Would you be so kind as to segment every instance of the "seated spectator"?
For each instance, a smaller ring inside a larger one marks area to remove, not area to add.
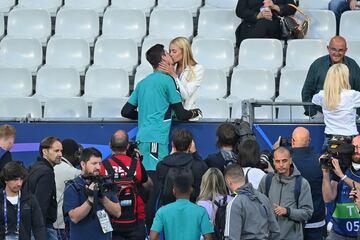
[[[190,201],[195,202],[199,194],[200,190],[201,178],[208,168],[197,152],[196,149],[192,134],[188,130],[182,129],[175,129],[172,134],[172,151],[170,155],[166,157],[158,164],[156,169],[156,173],[160,187],[160,205],[165,205],[175,201],[175,197],[172,195],[173,181],[175,172],[183,172],[183,171],[191,173],[194,179],[194,191],[192,191]]]
[[[43,219],[41,210],[35,196],[21,190],[23,182],[27,175],[26,169],[19,162],[11,161],[4,166],[1,172],[1,180],[6,188],[0,189],[0,206],[4,206],[0,210],[0,238],[8,240],[16,239],[25,240],[30,240],[33,234],[34,240],[46,240],[46,228]]]
[[[246,184],[243,170],[240,165],[234,164],[225,169],[225,178],[227,186],[235,195],[234,199],[228,204],[226,212],[225,237],[231,240],[256,239],[280,239],[280,229],[275,217],[273,210],[273,207],[268,198],[263,194],[254,189],[250,182]]]
[[[14,144],[15,139],[16,135],[16,130],[13,126],[5,124],[0,126],[0,172],[5,165],[5,164],[11,161],[12,161],[12,156],[10,151]]]
[[[324,114],[325,130],[325,138],[324,147],[327,146],[327,142],[333,137],[343,136],[348,139],[348,142],[351,142],[353,136],[357,135],[358,133],[356,125],[356,108],[360,107],[360,92],[351,89],[349,82],[349,68],[344,64],[333,64],[328,71],[325,81],[323,90],[313,96],[312,102],[317,105],[321,106]]]
[[[347,51],[347,45],[346,40],[340,36],[336,36],[331,39],[327,48],[329,54],[321,57],[315,60],[311,65],[308,72],[302,91],[302,102],[311,102],[313,96],[321,90],[323,89],[324,83],[328,70],[333,64],[342,63],[348,67],[349,71],[349,81],[351,88],[357,91],[360,91],[360,69],[358,65],[355,60],[345,55]],[[317,106],[305,106],[305,115],[313,117],[321,117],[321,107]]]
[[[236,135],[236,130],[234,125],[230,123],[221,123],[216,132],[217,146],[220,151],[217,153],[208,155],[205,161],[209,168],[215,167],[219,169],[223,173],[226,166],[237,162],[237,155],[234,151],[234,148],[239,138],[237,134]]]
[[[238,147],[238,164],[242,167],[245,174],[245,179],[246,183],[250,183],[254,186],[253,187],[257,189],[261,180],[266,174],[261,168],[260,159],[260,147],[258,143],[254,140],[247,140],[245,141],[240,143]],[[267,168],[265,168],[271,172],[273,172],[271,165],[267,162]]]
[[[200,193],[197,199],[197,204],[205,208],[207,212],[212,223],[214,224],[216,212],[218,207],[217,205],[229,202],[231,200],[231,196],[228,196],[227,189],[225,183],[224,178],[220,170],[216,168],[209,168],[205,173],[202,178],[200,189]]]
[[[337,27],[337,32],[339,31],[339,27],[341,15],[344,12],[350,10],[354,10],[357,8],[357,4],[358,4],[357,0],[331,0],[329,3],[329,10],[333,11],[335,15],[336,19]]]
[[[194,60],[191,48],[191,45],[188,39],[184,37],[177,37],[170,42],[169,53],[173,61],[172,65],[165,62],[161,62],[159,69],[160,70],[168,74],[174,78],[178,88],[179,88],[183,102],[183,105],[186,110],[193,109],[196,107],[197,93],[203,78],[204,70],[203,66],[199,64]],[[174,65],[175,67],[175,72],[174,69]]]
[[[236,9],[236,15],[243,20],[239,26],[236,31],[236,44],[238,48],[242,40],[249,38],[272,38],[281,39],[281,29],[279,16],[287,16],[295,14],[296,10],[287,5],[296,3],[292,0],[264,0],[239,0]]]
[[[205,240],[212,240],[211,234],[213,233],[213,227],[209,220],[208,214],[204,208],[190,202],[189,200],[191,195],[193,182],[191,174],[180,174],[174,177],[173,193],[176,199],[176,201],[160,208],[157,212],[151,228],[150,236],[150,240],[158,240],[159,238],[160,232],[164,232],[165,239],[178,240],[186,239],[187,240],[199,240],[202,235]]]

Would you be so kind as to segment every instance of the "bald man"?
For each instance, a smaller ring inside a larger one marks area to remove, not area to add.
[[[325,225],[325,206],[322,195],[322,172],[318,162],[319,154],[315,154],[310,147],[311,140],[309,131],[303,127],[298,127],[294,129],[292,135],[291,144],[293,152],[292,158],[294,163],[301,174],[309,183],[311,188],[311,194],[313,202],[314,210],[313,214],[311,218],[305,226],[304,233],[304,240],[314,240],[323,239],[323,229]]]
[[[126,155],[129,144],[128,134],[122,130],[117,130],[112,136],[110,142],[110,147],[112,151],[112,155],[103,161],[100,172],[101,175],[106,175],[115,173],[119,173],[119,178],[128,178],[135,179],[136,186],[138,194],[136,203],[138,204],[130,211],[136,209],[137,219],[135,224],[126,224],[115,219],[112,220],[113,232],[113,240],[121,240],[125,239],[130,240],[145,239],[146,234],[144,202],[139,191],[149,191],[152,187],[152,182],[140,160]],[[122,217],[128,214],[125,209],[130,209],[129,207],[127,208],[122,208]],[[134,172],[128,171],[133,168],[131,167],[133,163],[135,167]],[[128,175],[132,173],[132,176]]]
[[[349,68],[350,76],[349,80],[351,87],[355,90],[360,91],[360,68],[353,58],[345,56],[347,49],[347,45],[346,40],[340,36],[336,36],[331,39],[327,48],[329,54],[321,57],[315,60],[311,65],[308,72],[302,91],[302,102],[311,102],[313,96],[321,90],[323,89],[323,85],[325,80],[328,69],[330,68],[332,64],[340,63],[344,63]],[[313,116],[317,115],[321,115],[321,107],[317,106],[305,106],[305,115]]]

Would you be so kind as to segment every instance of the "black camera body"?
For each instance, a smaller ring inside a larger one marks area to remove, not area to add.
[[[279,146],[287,147],[291,147],[291,139],[283,137],[281,137],[280,140]]]
[[[118,189],[117,185],[114,183],[112,175],[105,176],[93,175],[84,175],[83,178],[88,186],[89,185],[92,183],[96,183],[96,187],[93,191],[93,192],[97,192],[97,196],[100,198],[101,198],[107,194],[108,192],[117,193]]]
[[[320,164],[322,168],[333,170],[332,159],[335,158],[339,160],[340,168],[344,171],[350,166],[353,153],[354,153],[354,146],[350,143],[344,141],[338,140],[331,140],[328,142],[328,146],[324,154],[320,159]]]
[[[129,146],[126,152],[126,155],[132,158],[136,158],[140,161],[144,160],[142,155],[138,155],[138,153],[134,150],[139,150],[138,143],[137,141],[130,141],[129,144]]]

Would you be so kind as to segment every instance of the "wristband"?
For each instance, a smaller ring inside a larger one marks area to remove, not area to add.
[[[344,175],[340,180],[344,181],[347,177],[347,175]]]
[[[85,201],[91,206],[89,207],[93,207],[93,202],[92,202],[88,199]]]

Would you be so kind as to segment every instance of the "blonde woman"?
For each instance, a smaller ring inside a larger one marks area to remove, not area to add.
[[[228,196],[227,190],[224,179],[223,175],[219,169],[215,168],[209,168],[203,175],[200,187],[200,193],[197,199],[197,204],[205,208],[207,212],[212,223],[214,224],[215,216],[217,209],[215,202],[221,202],[222,206],[223,201],[230,202],[232,196]]]
[[[182,96],[184,108],[188,110],[195,108],[197,97],[197,92],[200,86],[204,73],[204,68],[194,60],[192,52],[190,43],[187,38],[181,37],[177,37],[170,42],[169,49],[169,53],[173,61],[174,66],[170,66],[163,62],[160,65],[160,70],[170,75],[174,78]]]
[[[327,140],[331,139],[334,135],[338,135],[348,137],[351,142],[352,137],[358,134],[356,123],[356,108],[360,107],[360,92],[351,89],[349,82],[349,69],[345,64],[339,63],[331,66],[328,71],[326,77],[324,84],[324,90],[321,90],[320,92],[313,96],[312,101],[313,103],[322,107],[325,125],[325,135]],[[326,139],[324,144],[327,144]]]

